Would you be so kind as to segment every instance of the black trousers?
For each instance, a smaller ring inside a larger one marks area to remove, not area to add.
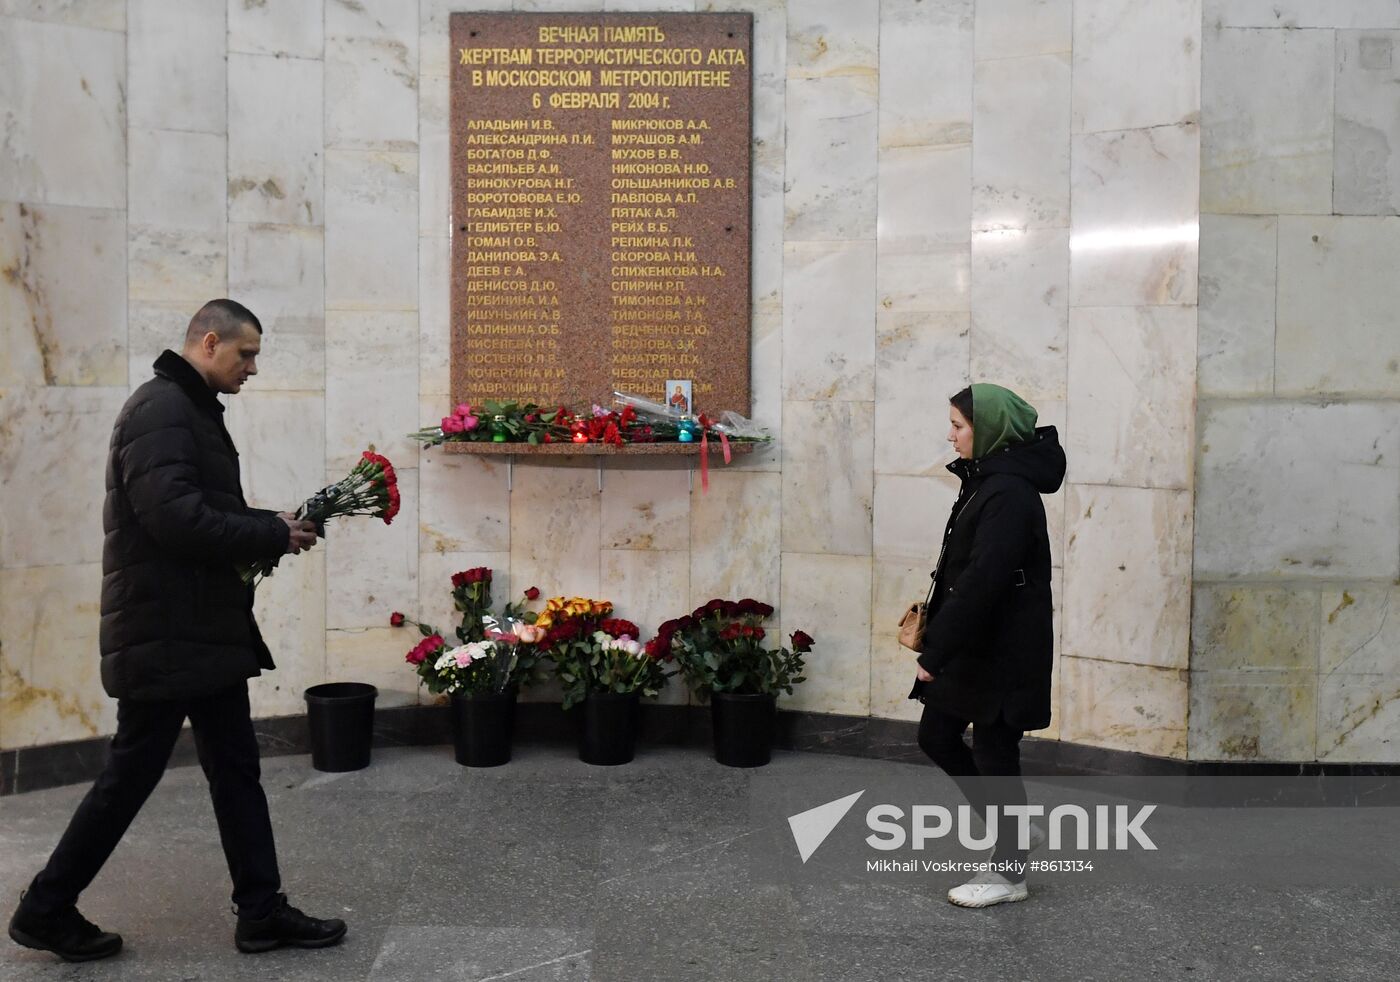
[[[200,762],[207,778],[220,836],[233,884],[232,898],[240,916],[260,918],[273,911],[280,884],[274,841],[265,794],[260,783],[259,754],[251,720],[246,682],[206,697],[173,702],[137,702],[119,699],[116,731],[105,768],[79,806],[44,869],[34,878],[22,903],[26,910],[43,916],[71,906],[94,879],[161,778],[186,718],[190,719]]]
[[[989,724],[978,723],[973,729],[973,745],[970,749],[963,738],[970,722],[946,714],[926,705],[919,724],[918,739],[920,748],[953,779],[975,812],[986,819],[989,806],[997,806],[996,840],[992,858],[993,862],[1026,861],[1026,851],[1018,848],[1020,818],[1005,816],[1006,806],[1026,804],[1025,788],[1021,777],[1019,746],[1024,731],[1013,728],[1001,719]]]

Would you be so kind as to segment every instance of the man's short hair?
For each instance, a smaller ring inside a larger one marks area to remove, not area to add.
[[[196,343],[212,330],[222,342],[229,340],[238,333],[242,325],[249,324],[261,335],[262,328],[259,320],[251,311],[238,302],[224,298],[208,301],[192,318],[188,326],[185,340],[186,344]]]

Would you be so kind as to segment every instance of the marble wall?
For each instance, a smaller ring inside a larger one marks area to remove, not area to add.
[[[1059,657],[1053,737],[1168,756],[1186,753],[1196,417],[1198,196],[1201,192],[1202,0],[532,0],[186,0],[95,0],[80,4],[9,0],[0,5],[0,352],[0,747],[109,733],[113,719],[94,672],[101,476],[109,420],[201,300],[226,293],[250,303],[267,325],[261,373],[229,407],[253,502],[283,508],[343,469],[370,440],[399,464],[405,504],[395,525],[342,523],[316,553],[288,563],[259,594],[260,618],[284,668],[253,685],[259,714],[299,712],[303,685],[331,678],[373,681],[387,706],[420,699],[401,656],[412,638],[387,626],[389,610],[448,620],[447,577],[460,567],[493,565],[501,596],[526,588],[607,596],[645,628],[716,595],[751,595],[777,603],[783,633],[802,627],[820,642],[792,708],[912,720],[912,659],[893,639],[899,612],[924,590],[954,485],[946,471],[946,397],[975,377],[1017,388],[1060,430],[1071,460],[1068,486],[1050,499]],[[707,494],[684,463],[502,461],[416,450],[402,435],[448,406],[448,12],[455,7],[558,11],[603,10],[754,11],[753,414],[780,438],[772,449],[712,470]],[[1364,252],[1387,244],[1385,218],[1289,226],[1312,212],[1312,170],[1332,163],[1281,151],[1244,185],[1236,167],[1215,195],[1286,189],[1302,199],[1263,218],[1210,218],[1231,238],[1227,261],[1269,270],[1286,234],[1302,276],[1368,276],[1346,303],[1349,337],[1366,330],[1394,287]],[[1208,295],[1249,314],[1201,324],[1200,371],[1273,388],[1274,321],[1253,308],[1253,276]],[[1279,376],[1301,393],[1345,374],[1382,389],[1394,371],[1309,349],[1307,288],[1281,304]],[[1271,120],[1317,99],[1315,82],[1246,26],[1236,43],[1297,88],[1228,97]],[[1338,32],[1337,92],[1353,92],[1345,120],[1385,140],[1393,123],[1365,85],[1380,42],[1344,47]],[[1355,202],[1391,202],[1388,160],[1368,151],[1349,164]],[[1335,522],[1382,522],[1369,508],[1380,486],[1368,477],[1341,494]],[[1387,595],[1353,592],[1341,626],[1383,622]],[[1330,144],[1331,116],[1291,122],[1303,148]],[[1337,705],[1365,705],[1363,689],[1336,686]],[[1361,438],[1346,434],[1344,461],[1361,469]]]
[[[1400,256],[1400,127],[1393,94],[1400,70],[1400,8],[1388,3],[1206,3],[1202,77],[1201,261],[1198,348],[1199,387],[1194,605],[1189,755],[1206,759],[1400,761],[1400,651],[1387,617],[1400,571],[1400,336],[1393,326],[1400,293],[1393,271]]]

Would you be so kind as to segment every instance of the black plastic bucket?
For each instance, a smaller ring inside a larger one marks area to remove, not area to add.
[[[340,682],[315,685],[305,691],[313,768],[327,772],[341,772],[362,769],[370,764],[376,687],[367,683]]]
[[[589,692],[579,708],[582,714],[579,738],[579,756],[583,762],[596,765],[614,766],[628,763],[634,759],[639,723],[639,694],[635,692],[622,694],[607,692]]]
[[[776,696],[772,694],[744,694],[714,693],[711,698],[711,705],[715,759],[721,764],[732,767],[755,767],[770,763],[776,715]]]
[[[490,767],[504,765],[510,761],[516,691],[512,689],[502,693],[479,694],[467,695],[458,693],[451,696],[451,705],[455,760],[461,765],[475,767]]]

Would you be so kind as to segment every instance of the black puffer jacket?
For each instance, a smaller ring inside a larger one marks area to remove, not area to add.
[[[1055,427],[1040,427],[1031,440],[1011,445],[977,460],[956,460],[947,468],[963,482],[947,526],[919,664],[935,677],[931,683],[916,682],[910,696],[958,718],[989,724],[1000,716],[1013,726],[1026,731],[1049,726],[1053,644],[1053,606],[1051,588],[1051,560],[1042,495],[1058,490],[1067,468]]]
[[[223,406],[196,370],[182,356],[167,350],[154,362],[156,376],[135,390],[115,421],[107,464],[100,636],[103,686],[110,696],[145,701],[184,699],[214,692],[274,667],[252,615],[252,589],[241,582],[234,564],[283,555],[290,531],[274,512],[248,509],[241,490],[238,455],[222,420]]]

